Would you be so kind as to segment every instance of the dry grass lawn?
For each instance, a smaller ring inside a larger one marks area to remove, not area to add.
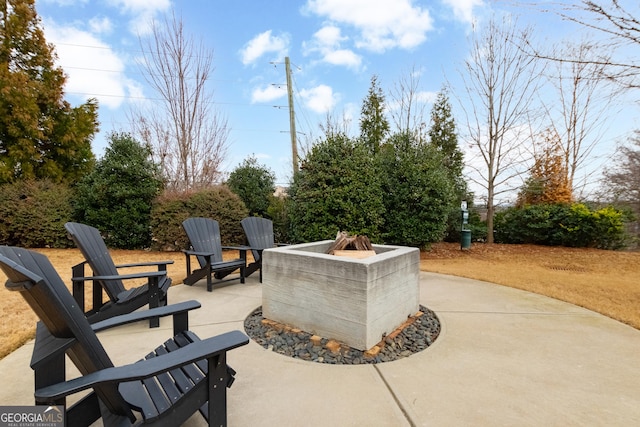
[[[470,250],[461,252],[459,244],[438,243],[428,252],[422,253],[421,270],[456,275],[505,285],[545,295],[585,307],[640,329],[640,252],[622,252],[523,245],[492,245],[474,244]],[[0,359],[34,336],[36,318],[18,293],[7,291],[3,285],[0,289]],[[184,255],[179,252],[154,252],[113,250],[112,255],[116,263],[173,259],[175,263],[167,267],[174,284],[181,283],[186,270]],[[71,266],[83,260],[77,249],[56,250],[52,249],[39,249],[38,251],[48,256],[65,282],[70,285]],[[0,281],[4,283],[6,279],[0,271]],[[90,292],[86,296],[89,302],[91,297]]]
[[[587,308],[640,329],[640,252],[607,251],[594,249],[553,247],[530,245],[493,245],[473,244],[470,251],[461,251],[459,244],[440,243],[434,246],[430,252],[422,253],[421,270],[454,275],[487,281],[544,295]]]

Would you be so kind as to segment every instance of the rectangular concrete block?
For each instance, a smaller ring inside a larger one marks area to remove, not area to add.
[[[265,318],[292,325],[311,333],[341,341],[356,349],[366,350],[378,343],[384,335],[390,333],[405,321],[407,317],[417,312],[419,307],[419,250],[415,248],[385,245],[373,245],[376,255],[362,259],[329,255],[325,253],[333,241],[323,241],[269,249],[263,252],[263,314]]]

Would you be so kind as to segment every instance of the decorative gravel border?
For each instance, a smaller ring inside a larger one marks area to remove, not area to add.
[[[416,315],[411,317],[398,329],[384,338],[380,343],[366,351],[357,350],[337,341],[320,337],[290,326],[281,324],[264,318],[262,314],[262,307],[258,307],[245,320],[244,324],[245,330],[249,337],[265,348],[286,356],[319,363],[353,365],[389,362],[410,356],[425,349],[435,341],[440,332],[440,322],[435,313],[424,306],[420,306],[420,310]]]

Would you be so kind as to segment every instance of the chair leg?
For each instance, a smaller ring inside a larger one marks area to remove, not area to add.
[[[210,264],[208,264],[207,281],[207,290],[208,292],[212,292],[213,287],[212,276],[212,272]]]
[[[206,255],[205,258],[206,265],[202,268],[206,269],[207,285],[207,290],[208,292],[212,292],[213,287],[212,280],[212,273],[213,275],[212,266],[212,262],[211,255]]]
[[[209,397],[208,401],[209,407],[209,426],[227,426],[227,396],[226,392],[227,386],[227,376],[228,376],[226,360],[226,351],[217,356],[209,359],[208,364]]]

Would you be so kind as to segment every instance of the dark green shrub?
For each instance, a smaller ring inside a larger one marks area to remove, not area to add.
[[[385,217],[383,238],[386,243],[413,246],[424,248],[430,243],[442,240],[447,227],[448,216],[452,209],[459,209],[459,201],[456,200],[453,182],[448,171],[442,161],[442,156],[436,148],[429,144],[421,144],[414,140],[409,133],[395,134],[381,147],[378,160],[380,178],[382,182],[382,195],[386,213]]]
[[[55,248],[66,248],[74,245],[68,238],[63,224],[72,219],[72,212],[71,201],[73,197],[73,191],[67,186],[63,184],[55,184],[49,181],[33,181],[29,180],[0,186],[0,243],[4,245],[18,246],[32,248],[50,247]]]
[[[573,204],[570,210],[570,214],[565,222],[560,224],[561,229],[565,231],[563,246],[586,247],[594,247],[604,249],[619,249],[624,246],[626,237],[625,233],[624,224],[625,215],[620,211],[610,206],[599,209],[592,209],[583,204]]]
[[[303,162],[300,170],[294,177],[289,191],[290,203],[289,216],[291,227],[291,237],[294,242],[301,242],[334,239],[338,231],[368,236],[371,241],[380,241],[384,210],[379,176],[376,170],[374,160],[365,145],[338,133],[316,144]]]
[[[538,205],[531,205],[524,208],[510,208],[497,213],[494,218],[495,241],[499,243],[550,244],[556,238],[553,233],[554,228],[554,224],[561,216],[565,206],[559,205],[550,205],[540,204]]]
[[[231,172],[226,184],[233,192],[239,196],[249,211],[249,215],[265,217],[268,215],[268,211],[270,200],[274,193],[275,189],[275,174],[265,166],[258,164],[256,157],[248,157],[244,162]]]
[[[286,196],[271,196],[269,206],[267,210],[267,217],[271,219],[273,223],[274,237],[276,243],[286,243],[290,242],[289,231],[290,226],[288,214],[289,202],[289,198]]]
[[[624,246],[626,239],[624,228],[625,217],[624,213],[612,207],[606,207],[598,209],[591,209],[586,204],[577,203],[573,204],[550,204],[532,205],[519,208],[510,208],[497,214],[495,218],[496,242],[507,243],[526,243],[575,247],[592,247],[604,249],[618,249]]]
[[[239,221],[248,216],[248,212],[241,199],[226,186],[218,186],[195,192],[165,194],[155,200],[151,215],[151,226],[154,248],[165,250],[176,250],[188,248],[188,240],[181,224],[186,219],[190,217],[205,217],[217,220],[220,226],[221,238],[223,245],[232,245],[243,244],[245,237]]]
[[[95,169],[81,180],[77,187],[77,195],[74,205],[74,216],[77,221],[96,227],[100,231],[109,247],[131,249],[148,247],[151,242],[150,220],[151,204],[161,191],[162,185],[156,165],[151,161],[151,150],[143,146],[129,135],[113,133],[109,136],[110,142],[103,158],[97,163]]]

